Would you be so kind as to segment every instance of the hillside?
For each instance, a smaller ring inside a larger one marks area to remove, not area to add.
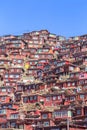
[[[72,37],[66,39],[65,37],[50,33],[48,30],[41,30],[39,31],[35,31],[18,36],[8,35],[0,37],[0,128],[11,128],[29,130],[67,130],[71,129],[78,130],[86,130],[87,126],[87,35]]]

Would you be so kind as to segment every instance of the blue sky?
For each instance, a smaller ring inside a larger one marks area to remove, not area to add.
[[[85,34],[87,34],[87,0],[0,0],[0,35],[11,34],[13,34],[18,35],[23,33],[24,32],[28,32],[36,30],[44,29],[48,29],[51,33],[54,33],[58,35],[63,35],[67,37],[71,36],[75,36]]]

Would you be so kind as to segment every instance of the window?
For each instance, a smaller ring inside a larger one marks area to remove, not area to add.
[[[3,101],[7,98],[3,96],[1,99]]]
[[[21,70],[20,69],[16,69],[16,72],[20,72]]]
[[[76,76],[77,77],[80,75],[77,73]]]
[[[70,86],[70,83],[68,83],[68,86]]]
[[[5,105],[3,105],[2,108],[7,108],[7,106]]]
[[[85,115],[87,115],[87,107],[85,110]]]
[[[30,62],[30,66],[31,65],[34,63]]]
[[[17,90],[21,91],[22,89],[22,87],[20,86],[18,86]]]
[[[9,60],[8,62],[7,62],[9,66],[10,64]]]
[[[47,120],[45,123],[44,121],[44,126],[49,126],[49,122]]]
[[[18,119],[18,114],[13,114],[9,117],[12,119]]]
[[[34,43],[38,44],[38,41],[34,41]]]
[[[0,72],[4,72],[4,69],[0,69]]]
[[[52,114],[56,117],[61,117],[61,112],[59,111],[57,111]]]
[[[5,51],[5,48],[1,48],[2,51]]]
[[[10,69],[10,72],[14,72],[14,69]]]
[[[84,89],[87,89],[87,85],[82,87],[86,88]]]
[[[87,58],[85,58],[85,61],[87,61]]]
[[[70,66],[69,65],[69,70],[72,71],[74,70],[74,67]]]
[[[29,74],[32,74],[32,70],[29,70]]]
[[[12,86],[15,86],[15,83],[12,83]]]
[[[16,63],[18,61],[15,59],[12,61]]]
[[[84,99],[84,95],[80,95],[80,99]]]
[[[19,75],[14,75],[14,78],[19,78]]]
[[[56,96],[53,96],[53,100],[56,100]]]
[[[5,78],[8,78],[8,74],[5,74]]]
[[[37,51],[38,53],[42,52],[42,49],[38,49]]]
[[[85,80],[85,83],[87,83],[87,80]]]
[[[75,98],[73,95],[71,98],[70,96],[70,99],[71,101],[76,99]]]
[[[5,128],[5,124],[1,124],[1,128]]]
[[[13,78],[14,78],[14,75],[11,75],[8,77]]]
[[[56,117],[63,117],[68,115],[67,111],[65,110],[63,111],[57,111],[52,114]]]
[[[58,71],[60,70],[56,69],[56,73],[60,72]]]
[[[62,130],[68,130],[66,128],[62,128]]]
[[[28,97],[24,97],[23,100],[24,103],[27,103],[28,101]]]
[[[75,82],[74,83],[73,81],[72,86],[75,86]]]
[[[34,96],[34,100],[37,100],[37,96]]]
[[[14,56],[17,56],[17,53],[13,53]]]
[[[50,101],[50,97],[46,97],[46,101]]]
[[[67,116],[67,110],[66,112],[65,110],[61,112],[62,117],[63,116]]]
[[[1,108],[0,113],[1,114],[6,114],[6,110],[4,109],[2,110]]]
[[[36,84],[32,85],[32,89],[35,89],[35,85]],[[32,78],[31,77],[31,79],[32,79]]]
[[[5,115],[2,117],[5,119],[8,117]]]
[[[4,64],[4,61],[0,61],[0,65]]]
[[[6,92],[6,89],[4,88],[2,88],[2,92]]]
[[[19,125],[19,129],[24,129],[24,125],[20,124],[22,125]]]
[[[19,47],[21,45],[19,44],[14,44],[15,47]]]
[[[20,64],[22,63],[22,60],[20,60],[16,61]]]
[[[12,122],[11,125],[11,127],[15,128],[16,127],[16,123],[14,122]]]
[[[77,115],[80,115],[81,113],[81,109],[78,109],[77,111]]]
[[[12,108],[12,104],[10,104],[9,103],[8,108]]]
[[[58,96],[58,100],[62,99],[61,98],[61,96]]]
[[[33,99],[32,95],[30,98],[30,101],[34,100]]]
[[[42,114],[42,119],[47,119],[48,115],[46,114]]]
[[[39,55],[35,55],[35,58],[39,58]]]
[[[60,130],[60,128],[53,128],[50,130]]]
[[[11,88],[8,88],[7,91],[10,92],[11,92]]]
[[[79,83],[79,84],[83,85],[81,84],[84,84],[84,80],[80,80]]]
[[[80,77],[84,77],[84,74],[81,74]]]

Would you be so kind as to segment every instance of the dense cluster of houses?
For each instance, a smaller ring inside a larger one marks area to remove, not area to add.
[[[87,35],[79,36],[75,37],[71,37],[68,39],[62,36],[58,36],[49,32],[46,30],[41,30],[39,31],[35,31],[18,36],[8,35],[0,37],[0,128],[11,128],[29,130],[87,130]]]

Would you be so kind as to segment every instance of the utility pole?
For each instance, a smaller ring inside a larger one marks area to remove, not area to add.
[[[67,130],[69,130],[69,119],[67,117]]]

